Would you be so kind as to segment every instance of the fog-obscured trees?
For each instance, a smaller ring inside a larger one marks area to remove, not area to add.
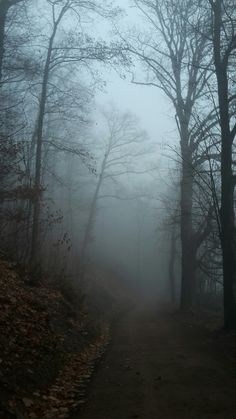
[[[132,199],[132,196],[123,190],[121,181],[123,177],[128,177],[131,175],[138,175],[148,170],[144,166],[143,170],[138,167],[138,163],[142,157],[144,157],[147,152],[145,144],[146,133],[139,128],[137,118],[129,112],[123,113],[114,108],[103,112],[104,128],[97,140],[98,151],[97,160],[97,169],[96,184],[88,214],[88,218],[85,229],[81,250],[81,262],[83,266],[86,263],[87,249],[93,229],[96,215],[98,201],[109,199]]]
[[[141,243],[144,236],[144,206],[150,209],[154,200],[160,200],[160,189],[165,187],[166,178],[162,178],[162,186],[152,183],[147,173],[154,168],[150,161],[158,158],[154,151],[151,160],[152,145],[147,142],[134,116],[124,111],[110,110],[99,117],[93,113],[96,90],[103,84],[99,71],[99,64],[113,66],[119,71],[119,65],[131,64],[132,82],[161,89],[173,105],[181,146],[172,147],[172,158],[178,161],[181,175],[174,192],[167,196],[172,210],[167,214],[165,253],[169,245],[169,283],[173,302],[180,291],[174,280],[177,254],[179,254],[179,235],[181,240],[182,268],[181,305],[185,310],[196,302],[202,292],[218,292],[224,284],[225,327],[234,327],[236,323],[235,273],[236,269],[234,197],[235,193],[235,81],[236,19],[233,1],[214,0],[131,0],[144,24],[140,30],[131,28],[127,34],[120,33],[119,42],[106,42],[102,36],[108,28],[103,27],[100,39],[92,25],[99,19],[110,23],[120,15],[120,11],[109,7],[108,3],[99,1],[67,0],[40,0],[36,3],[23,0],[0,0],[0,154],[0,219],[2,246],[6,249],[14,249],[13,253],[26,262],[31,260],[31,268],[35,271],[41,263],[54,269],[59,252],[72,275],[80,267],[85,265],[88,258],[88,247],[93,235],[97,238],[102,218],[112,216],[106,208],[114,202],[126,201],[122,208],[128,216],[133,212],[138,212],[133,231],[138,240],[129,253],[138,278],[144,249]],[[148,231],[154,230],[151,208],[145,222]],[[96,216],[103,206],[106,209],[96,224]],[[223,252],[223,281],[222,277],[222,263],[220,244]],[[176,198],[176,191],[180,187],[180,197]],[[92,123],[98,117],[98,126]],[[67,258],[67,251],[74,255]],[[141,173],[143,181],[139,183]]]
[[[44,131],[44,124],[47,101],[51,94],[54,87],[51,80],[52,74],[55,79],[55,73],[58,69],[63,70],[63,67],[70,65],[72,72],[76,65],[82,66],[87,65],[90,60],[103,61],[111,56],[110,51],[107,52],[107,48],[100,43],[94,42],[94,40],[84,33],[78,33],[71,30],[66,33],[63,29],[63,22],[66,18],[78,20],[80,15],[86,11],[108,15],[113,15],[113,12],[108,13],[106,9],[95,2],[86,3],[78,0],[65,0],[59,4],[56,2],[48,2],[50,8],[51,20],[51,27],[49,30],[48,40],[43,65],[41,90],[39,96],[39,101],[35,131],[33,141],[35,141],[35,167],[34,178],[35,198],[33,208],[31,254],[30,258],[32,267],[37,267],[40,246],[39,235],[40,211],[40,201],[42,194],[42,154]]]
[[[193,155],[201,140],[194,118],[194,113],[201,102],[210,76],[209,70],[211,63],[207,36],[203,36],[207,29],[208,17],[202,14],[197,2],[193,0],[169,1],[165,0],[160,2],[141,0],[135,0],[134,4],[142,14],[147,25],[147,30],[143,33],[132,35],[124,40],[125,48],[141,62],[147,77],[134,76],[132,82],[161,88],[173,104],[176,114],[176,120],[180,138],[181,162],[182,166],[181,195],[180,203],[181,209],[181,216],[182,278],[181,307],[186,308],[193,304],[196,287],[196,256],[199,245],[199,237],[194,229],[193,212],[193,202],[195,169],[193,163]]]
[[[4,82],[1,86],[0,132],[1,136],[1,208],[7,216],[7,221],[1,217],[1,221],[6,229],[6,241],[11,245],[13,236],[9,233],[12,229],[11,220],[18,222],[16,230],[22,241],[21,247],[26,261],[30,258],[32,270],[40,266],[42,240],[53,221],[61,220],[61,215],[54,217],[53,213],[57,214],[57,210],[53,210],[47,189],[52,187],[52,177],[54,177],[54,186],[64,181],[63,165],[61,164],[62,176],[58,175],[58,155],[76,155],[81,164],[91,169],[90,164],[91,155],[83,144],[83,127],[89,124],[91,110],[90,106],[94,93],[102,84],[97,69],[93,69],[93,62],[110,63],[114,59],[117,64],[121,56],[116,45],[108,45],[101,39],[90,34],[87,30],[94,19],[112,19],[119,14],[119,9],[113,9],[108,2],[93,1],[87,2],[77,0],[28,2],[21,0],[4,0],[0,2],[2,23],[1,28],[1,69],[4,73]],[[12,10],[19,3],[15,14]],[[16,243],[16,233],[14,233],[14,243]]]
[[[219,110],[221,139],[221,207],[220,211],[221,231],[221,242],[223,257],[224,300],[225,323],[225,327],[229,328],[236,327],[236,267],[235,226],[235,199],[234,195],[236,180],[233,166],[234,164],[234,151],[233,147],[236,134],[235,113],[235,63],[236,41],[236,18],[234,2],[230,1],[214,0],[216,1],[209,0],[212,13],[212,37],[214,62],[217,81],[217,86]]]
[[[26,0],[1,0],[0,3],[0,81],[1,83],[2,75],[2,68],[4,55],[5,49],[5,36],[6,22],[9,10],[14,6],[20,3],[22,3]]]

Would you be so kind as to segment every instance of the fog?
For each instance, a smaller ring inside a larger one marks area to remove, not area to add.
[[[193,33],[182,13],[181,5],[164,3],[160,5],[142,0],[114,1],[113,5],[99,2],[62,1],[58,2],[38,0],[30,4],[10,8],[5,25],[6,34],[1,57],[3,117],[3,133],[11,139],[4,153],[10,165],[4,168],[4,194],[2,209],[3,247],[18,259],[29,265],[32,272],[44,270],[53,276],[63,276],[83,287],[98,269],[109,272],[141,294],[146,293],[166,301],[173,299],[178,303],[185,278],[192,277],[192,288],[180,297],[187,302],[205,292],[222,293],[220,277],[222,272],[219,236],[221,187],[218,144],[219,128],[215,106],[217,100],[215,75],[213,69],[211,47],[199,33]],[[207,26],[204,9],[193,4],[183,8],[195,30],[198,25]],[[17,150],[12,153],[12,140]],[[186,36],[180,31],[185,26]]]
[[[99,206],[94,229],[95,240],[90,246],[90,253],[95,261],[111,268],[143,293],[154,294],[160,298],[168,300],[170,292],[168,278],[168,265],[170,256],[169,251],[170,244],[168,228],[163,233],[163,224],[165,223],[166,209],[163,203],[163,198],[167,192],[169,172],[173,166],[173,162],[169,155],[167,143],[174,146],[178,143],[178,136],[174,118],[174,112],[169,101],[160,90],[132,83],[132,75],[130,71],[126,73],[122,70],[115,70],[110,68],[105,70],[99,69],[106,84],[102,91],[96,93],[96,108],[100,109],[110,104],[115,104],[121,112],[130,111],[139,118],[140,129],[147,131],[150,142],[155,145],[151,160],[154,161],[155,170],[150,170],[150,174],[138,174],[134,176],[124,176],[121,180],[124,187],[129,187],[131,197],[127,196],[126,201],[114,198],[105,202]],[[129,2],[124,1],[117,4],[124,9],[126,16],[126,25],[142,25],[142,20],[134,8],[130,7]],[[100,35],[106,32],[106,36],[112,36],[117,29],[103,27]],[[148,189],[149,197],[139,198],[138,187],[141,191]],[[133,199],[132,183],[137,190],[137,199]],[[95,117],[96,128],[100,123],[99,115]],[[136,72],[142,73],[139,63]],[[143,170],[141,161],[140,172]],[[145,160],[143,166],[145,171]]]
[[[0,350],[0,417],[30,419],[79,419],[235,418],[236,257],[235,198],[236,176],[236,0],[0,0]]]

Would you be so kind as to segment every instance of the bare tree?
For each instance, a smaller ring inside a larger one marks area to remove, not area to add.
[[[124,39],[124,48],[139,59],[146,71],[146,78],[140,80],[133,76],[133,83],[156,87],[161,89],[171,101],[176,113],[176,121],[180,137],[181,162],[182,168],[181,191],[181,235],[182,257],[182,277],[181,308],[188,308],[193,303],[196,285],[196,257],[200,236],[194,231],[193,218],[193,190],[195,170],[193,163],[193,156],[201,140],[198,134],[198,127],[193,116],[198,104],[202,101],[208,81],[211,75],[210,71],[211,59],[209,55],[209,47],[205,33],[207,28],[206,23],[208,16],[204,17],[197,1],[190,0],[172,1],[163,0],[159,2],[152,0],[134,0],[134,4],[144,17],[151,30],[143,34],[139,33]],[[210,119],[209,115],[206,120]]]
[[[212,28],[213,50],[215,68],[217,83],[220,122],[221,138],[221,208],[220,212],[221,230],[221,242],[223,257],[224,300],[224,324],[226,328],[236,328],[236,294],[235,290],[236,278],[236,260],[235,237],[235,223],[234,194],[236,179],[233,168],[233,145],[236,134],[235,114],[234,110],[235,102],[235,92],[233,79],[235,75],[236,29],[236,22],[235,5],[233,1],[214,0],[209,0],[209,4],[212,12]]]
[[[107,112],[103,113],[106,125],[106,132],[103,136],[102,141],[103,145],[100,166],[97,170],[97,179],[95,189],[93,195],[81,249],[81,262],[83,269],[86,261],[88,245],[91,239],[91,235],[94,227],[98,201],[111,198],[124,200],[131,199],[137,199],[137,194],[132,196],[126,192],[124,193],[120,184],[121,179],[130,175],[137,175],[146,173],[152,169],[138,168],[137,163],[140,158],[144,156],[147,151],[145,146],[146,133],[138,128],[137,118],[129,113],[121,113],[114,108]],[[106,188],[104,192],[105,185]]]
[[[39,261],[39,251],[40,247],[39,238],[40,202],[42,194],[42,151],[44,138],[43,134],[46,106],[49,93],[48,91],[51,74],[63,66],[77,64],[88,66],[88,61],[103,61],[111,57],[111,51],[99,42],[95,43],[87,36],[70,36],[58,44],[56,41],[58,32],[66,15],[70,13],[80,20],[80,14],[84,11],[91,11],[106,16],[114,16],[114,11],[107,12],[106,8],[98,4],[94,1],[88,3],[78,0],[66,0],[60,3],[56,2],[48,2],[51,9],[51,20],[52,18],[51,32],[48,39],[42,77],[41,91],[39,97],[39,104],[33,140],[36,146],[35,159],[35,168],[34,179],[35,197],[33,211],[31,254],[30,259],[32,268],[37,266]],[[73,38],[73,43],[70,42]]]

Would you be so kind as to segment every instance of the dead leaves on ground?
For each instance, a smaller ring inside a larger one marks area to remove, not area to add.
[[[1,291],[0,302],[1,306],[0,317],[0,387],[4,396],[0,396],[0,403],[10,412],[23,419],[61,419],[70,417],[70,412],[77,409],[84,401],[86,384],[92,375],[96,361],[102,354],[109,340],[109,327],[101,323],[94,334],[93,326],[88,324],[86,313],[81,311],[76,318],[70,309],[59,291],[44,287],[31,288],[25,284],[15,271],[14,266],[5,261],[0,261],[0,283]]]

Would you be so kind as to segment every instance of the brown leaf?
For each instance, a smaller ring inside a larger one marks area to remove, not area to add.
[[[34,403],[31,399],[25,398],[22,399],[22,400],[25,406],[26,408],[27,406],[27,408],[32,406]]]

